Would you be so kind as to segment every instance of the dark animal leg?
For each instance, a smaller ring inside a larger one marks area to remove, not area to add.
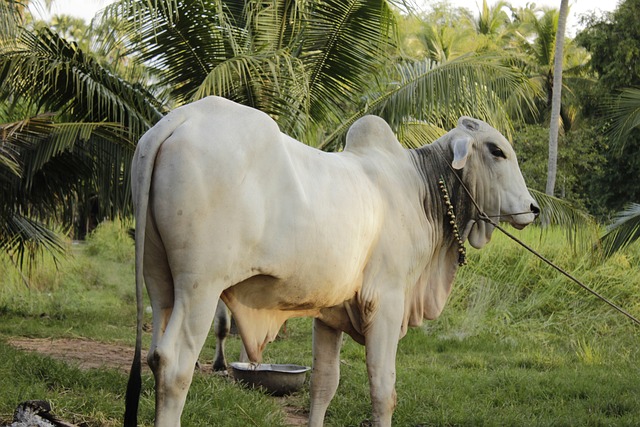
[[[214,321],[214,331],[216,336],[215,359],[213,365],[213,371],[223,371],[227,369],[227,365],[224,352],[225,348],[225,342],[226,338],[229,334],[230,328],[230,317],[228,309],[220,298],[217,305]]]

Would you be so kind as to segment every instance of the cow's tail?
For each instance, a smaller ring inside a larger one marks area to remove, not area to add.
[[[184,120],[178,109],[168,115],[141,137],[133,158],[132,177],[132,192],[135,211],[135,273],[137,321],[135,350],[126,392],[124,422],[124,427],[137,427],[137,416],[142,383],[141,374],[142,365],[141,358],[143,311],[143,268],[145,233],[151,182],[156,157],[162,144]]]

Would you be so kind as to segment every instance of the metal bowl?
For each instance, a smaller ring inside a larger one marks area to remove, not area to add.
[[[304,383],[306,376],[306,372],[311,368],[304,366],[289,364],[261,364],[237,362],[232,362],[231,365],[233,377],[239,382],[251,387],[262,388],[269,394],[277,396],[281,396],[289,394],[299,390]]]

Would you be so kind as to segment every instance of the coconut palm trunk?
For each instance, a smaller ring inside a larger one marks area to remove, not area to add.
[[[562,75],[563,57],[564,39],[568,9],[568,0],[561,0],[555,43],[553,81],[550,122],[549,147],[548,172],[546,190],[546,195],[553,195],[554,193],[557,171],[558,143],[558,138],[560,123],[561,97],[562,87]]]

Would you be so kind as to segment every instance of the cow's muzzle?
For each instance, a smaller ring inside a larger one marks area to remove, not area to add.
[[[529,210],[508,215],[501,216],[515,228],[519,230],[523,229],[528,225],[532,223],[540,214],[541,210],[538,205],[534,202],[532,202],[529,207]]]

